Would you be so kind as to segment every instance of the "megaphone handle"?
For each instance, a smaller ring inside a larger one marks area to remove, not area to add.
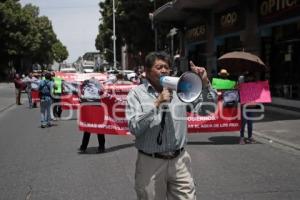
[[[162,144],[162,135],[164,130],[165,122],[166,111],[163,111],[162,115],[162,119],[160,128],[157,138],[157,144],[160,145]]]

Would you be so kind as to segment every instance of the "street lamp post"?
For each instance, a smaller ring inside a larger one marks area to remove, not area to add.
[[[114,51],[110,49],[107,48],[104,48],[104,52],[106,54],[108,51],[109,53],[114,54]],[[110,69],[109,70],[112,70],[112,66],[110,65]],[[114,68],[114,69],[116,69]],[[113,66],[114,67],[114,66]]]
[[[150,0],[150,2],[153,2],[154,10],[151,16],[152,25],[152,29],[154,29],[154,32],[155,36],[154,34],[155,39],[154,37],[155,43],[155,51],[159,50],[158,49],[158,43],[157,45],[158,41],[157,43],[158,39],[157,28],[153,18],[153,13],[155,12],[156,8],[156,0]]]
[[[115,0],[113,0],[113,34],[112,38],[113,42],[113,48],[114,64],[114,69],[116,69],[116,42],[115,27],[115,11],[116,13],[115,6]]]

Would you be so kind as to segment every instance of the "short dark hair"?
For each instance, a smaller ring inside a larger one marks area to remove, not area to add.
[[[50,80],[52,76],[50,72],[47,72],[45,75],[45,79]]]
[[[170,57],[167,53],[163,51],[158,51],[160,52],[151,52],[146,56],[145,61],[145,68],[150,69],[151,69],[157,59],[162,60],[166,62],[171,68],[171,61]]]

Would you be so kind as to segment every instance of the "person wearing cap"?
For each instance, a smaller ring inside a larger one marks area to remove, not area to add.
[[[146,78],[144,83],[132,89],[127,96],[126,111],[126,117],[128,121],[129,130],[135,137],[135,146],[138,150],[135,173],[135,189],[138,200],[146,199],[151,200],[157,199],[161,200],[169,199],[196,200],[195,186],[191,166],[191,158],[189,154],[185,149],[187,141],[187,119],[186,104],[180,101],[175,92],[161,86],[160,81],[160,76],[169,76],[171,72],[171,63],[170,56],[164,52],[151,52],[146,56],[145,65]],[[217,96],[216,92],[210,85],[205,68],[196,66],[190,61],[192,71],[196,73],[202,79],[203,87],[200,97],[193,103],[198,108],[207,113],[214,112],[212,103],[216,104]],[[204,102],[210,102],[210,105],[204,105]]]
[[[228,79],[229,75],[230,75],[226,69],[221,69],[219,73],[218,74],[220,78],[224,79]]]

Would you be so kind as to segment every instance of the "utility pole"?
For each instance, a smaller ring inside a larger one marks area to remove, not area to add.
[[[116,69],[116,42],[115,27],[115,11],[116,13],[115,6],[115,0],[113,0],[113,34],[112,38],[113,42],[113,48],[114,64],[114,69]]]
[[[157,28],[153,18],[153,14],[156,10],[156,0],[150,0],[150,2],[153,2],[154,10],[150,18],[152,21],[152,29],[154,29],[155,43],[155,51],[159,50],[158,49],[158,37]]]

